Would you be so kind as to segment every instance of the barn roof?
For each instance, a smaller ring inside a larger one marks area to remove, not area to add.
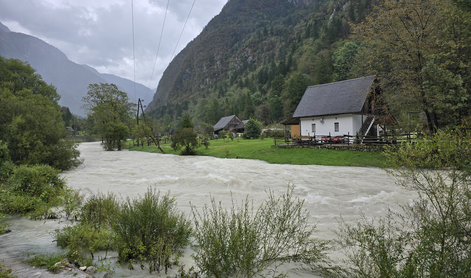
[[[232,116],[227,116],[220,119],[214,126],[214,131],[217,131],[223,129],[227,126],[234,117],[237,117],[234,115],[230,115]]]
[[[244,120],[240,122],[235,128],[236,129],[242,129],[244,128],[246,124],[249,120]]]
[[[342,81],[326,84],[311,86],[307,88],[293,115],[293,118],[328,115],[343,114],[357,113],[361,111],[374,82],[376,76],[368,76],[359,78]]]

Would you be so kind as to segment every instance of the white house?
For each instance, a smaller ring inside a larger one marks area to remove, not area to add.
[[[396,122],[389,112],[386,104],[381,94],[381,90],[376,80],[375,76],[369,76],[354,79],[308,87],[296,109],[291,120],[284,122],[292,125],[292,136],[300,135],[303,136],[337,136],[350,135],[355,136],[356,134],[363,135],[369,134],[376,135],[379,133],[380,125],[383,125]]]

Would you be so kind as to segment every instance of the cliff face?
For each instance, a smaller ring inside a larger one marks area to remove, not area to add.
[[[146,110],[151,111],[160,106],[194,98],[200,96],[200,92],[209,88],[220,80],[228,78],[231,72],[242,67],[244,63],[254,63],[270,52],[270,45],[273,45],[267,33],[266,45],[258,51],[253,49],[249,46],[244,44],[257,30],[261,31],[273,28],[274,23],[278,22],[284,29],[294,25],[297,19],[289,17],[298,9],[306,8],[314,0],[231,0],[225,6],[220,13],[210,21],[201,34],[185,47],[175,58],[164,73],[153,99]]]
[[[235,114],[242,118],[255,117],[265,123],[276,122],[291,115],[306,86],[336,81],[333,72],[332,54],[348,40],[350,24],[361,21],[371,8],[373,0],[230,0],[218,15],[211,20],[201,33],[178,54],[163,74],[153,99],[146,110],[153,118],[177,121],[184,111],[188,111],[196,123],[215,124],[220,117]]]

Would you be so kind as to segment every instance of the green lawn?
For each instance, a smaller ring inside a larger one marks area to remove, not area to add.
[[[383,153],[375,152],[345,151],[340,151],[321,149],[297,148],[288,149],[272,147],[273,143],[273,139],[267,138],[263,140],[259,139],[246,140],[244,139],[225,140],[219,139],[210,141],[211,144],[207,150],[203,145],[197,149],[197,155],[210,156],[222,158],[233,158],[256,159],[275,164],[315,165],[346,166],[360,166],[381,167],[383,163]],[[134,151],[159,152],[155,146],[150,146],[138,147],[132,146],[129,150]],[[169,143],[161,145],[166,154],[179,154],[172,150]]]

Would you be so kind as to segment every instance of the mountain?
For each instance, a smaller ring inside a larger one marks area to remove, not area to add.
[[[197,123],[215,124],[220,117],[235,114],[242,118],[254,117],[265,123],[277,122],[290,116],[307,86],[336,81],[346,78],[346,73],[333,64],[332,57],[336,51],[344,46],[349,37],[350,24],[360,22],[371,9],[373,0],[231,0],[226,3],[221,12],[210,21],[201,33],[182,50],[169,65],[162,77],[152,101],[146,111],[154,118],[176,120],[181,116],[183,111],[188,111]]]
[[[131,102],[137,102],[137,98],[143,100],[148,99],[152,97],[156,90],[157,89],[151,89],[139,83],[134,82],[128,79],[123,78],[112,74],[99,73],[96,69],[87,65],[81,65],[85,68],[95,74],[106,80],[107,83],[111,83],[117,85],[119,89],[123,91],[128,93],[128,96]]]
[[[68,107],[72,113],[80,116],[84,116],[84,110],[81,108],[82,104],[81,98],[86,95],[88,85],[94,83],[113,83],[117,85],[119,89],[127,92],[131,101],[135,101],[135,99],[146,95],[149,97],[155,92],[141,84],[136,83],[136,93],[134,93],[134,82],[120,77],[109,74],[102,74],[90,67],[77,64],[69,60],[64,53],[55,47],[35,37],[20,33],[12,32],[4,25],[0,23],[0,55],[6,58],[13,58],[28,62],[42,77],[44,81],[55,86],[61,97],[59,104]]]

